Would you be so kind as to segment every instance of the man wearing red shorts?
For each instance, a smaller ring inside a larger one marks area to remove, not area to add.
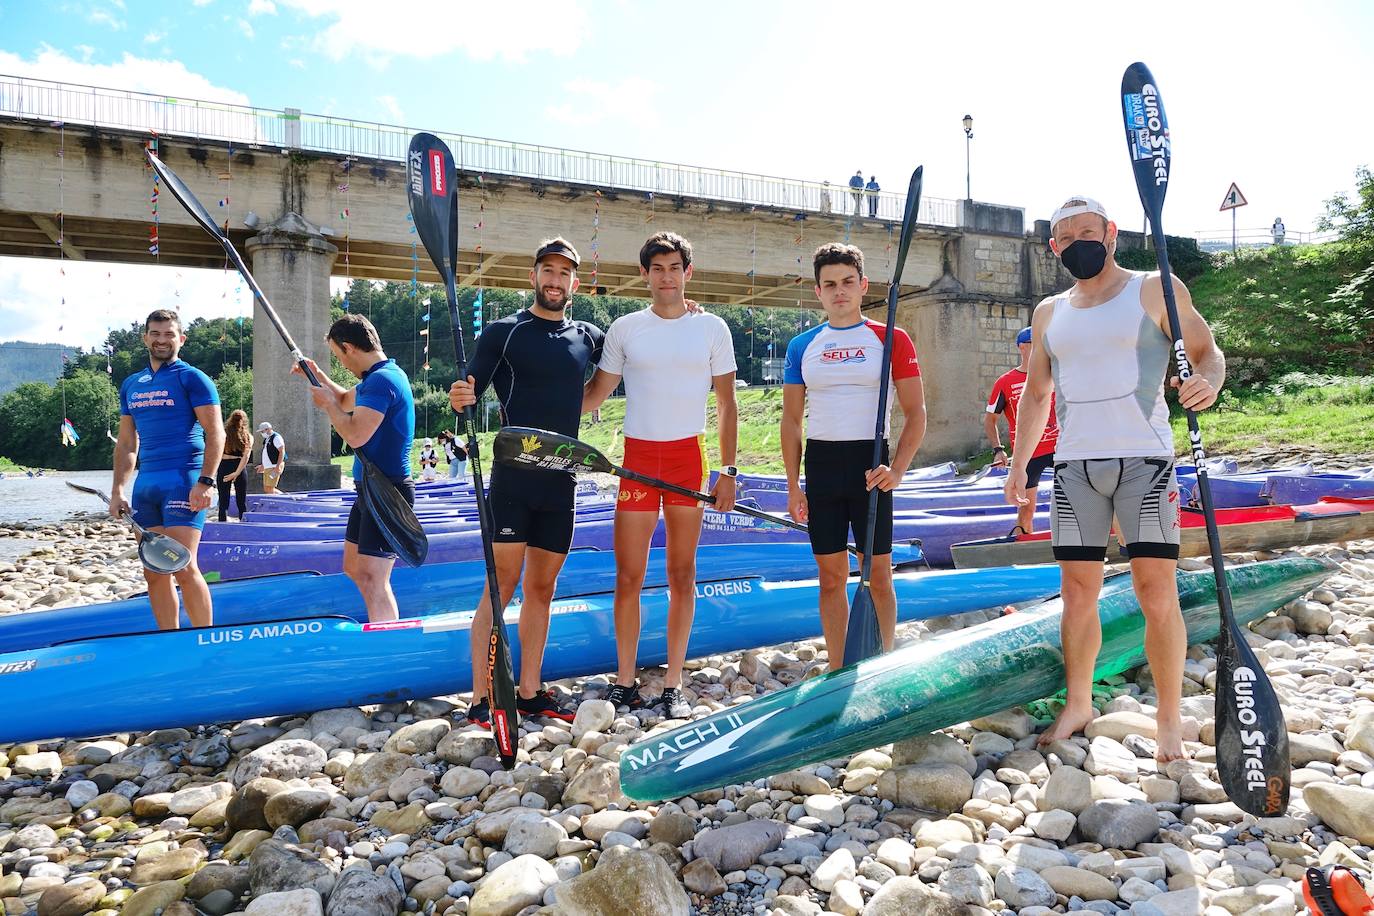
[[[624,467],[693,490],[702,490],[708,473],[704,444],[707,391],[715,389],[722,469],[712,494],[718,511],[729,511],[735,503],[737,420],[733,342],[727,325],[719,316],[687,310],[685,286],[692,273],[691,243],[672,232],[662,232],[651,237],[640,250],[640,267],[652,300],[648,309],[617,319],[609,328],[597,371],[585,388],[582,410],[588,412],[598,407],[623,379],[626,398]],[[643,707],[636,679],[637,646],[640,633],[640,592],[645,578],[649,548],[662,506],[666,537],[666,563],[669,588],[668,661],[663,693],[657,702],[672,719],[690,716],[691,710],[680,689],[695,605],[696,552],[705,510],[698,501],[622,479],[614,526],[617,580],[614,604],[618,665],[616,681],[608,697],[616,706]]]

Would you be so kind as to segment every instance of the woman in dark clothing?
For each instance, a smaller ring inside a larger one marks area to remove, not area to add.
[[[226,423],[224,451],[217,471],[218,503],[218,518],[220,522],[226,522],[229,496],[232,486],[241,522],[246,511],[247,480],[243,472],[251,454],[252,438],[247,428],[248,419],[244,410],[233,410]]]

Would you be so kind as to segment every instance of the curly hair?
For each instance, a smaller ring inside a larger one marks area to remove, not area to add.
[[[225,454],[241,455],[250,452],[252,445],[252,436],[248,429],[248,419],[244,410],[238,409],[232,411],[225,424],[226,445],[224,450]]]

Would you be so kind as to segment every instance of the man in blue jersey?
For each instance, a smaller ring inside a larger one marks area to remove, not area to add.
[[[867,530],[870,491],[879,490],[870,590],[885,651],[891,650],[895,638],[896,602],[891,563],[894,491],[913,459],[925,434],[926,416],[923,386],[913,342],[905,331],[894,326],[890,381],[880,378],[885,325],[864,319],[860,306],[868,287],[860,248],[831,242],[816,249],[813,259],[816,292],[828,321],[791,339],[784,364],[784,396],[780,438],[788,485],[788,509],[793,520],[806,523],[819,571],[821,620],[831,671],[842,667],[848,617],[846,585],[850,568],[847,548],[851,534],[862,551]],[[890,395],[884,425],[883,463],[872,467],[879,390],[882,384],[893,384],[905,423],[890,464],[886,439],[893,399]],[[806,484],[801,486],[804,416]]]
[[[356,452],[352,473],[357,489],[364,475],[359,454],[370,460],[414,505],[414,491],[409,458],[414,432],[414,402],[408,377],[383,350],[374,326],[363,315],[346,314],[332,324],[325,338],[334,357],[361,382],[347,389],[333,381],[310,360],[306,360],[322,385],[309,388],[315,406],[325,412],[342,439]],[[370,623],[397,620],[399,613],[389,576],[396,558],[371,512],[361,498],[355,499],[346,526],[343,570],[356,584],[364,600]],[[293,366],[292,373],[301,374],[299,366]]]
[[[143,338],[149,352],[149,367],[126,378],[120,389],[120,429],[115,449],[110,514],[119,519],[127,510],[141,527],[169,536],[188,548],[192,559],[186,567],[171,576],[143,569],[154,616],[159,629],[176,629],[180,624],[175,579],[193,627],[212,625],[211,595],[195,559],[225,439],[217,391],[208,376],[177,358],[185,339],[177,313],[160,309],[147,316]],[[139,469],[129,502],[123,497],[137,461]]]
[[[503,425],[528,426],[577,437],[579,428],[583,386],[588,369],[600,360],[604,335],[595,325],[570,319],[566,312],[578,284],[579,255],[570,242],[556,237],[540,244],[530,274],[535,302],[527,309],[489,324],[479,336],[467,379],[453,382],[449,400],[456,411],[474,403],[490,385],[500,400]],[[575,481],[572,475],[497,465],[491,470],[489,500],[493,525],[493,550],[502,603],[510,602],[518,586],[523,594],[518,626],[522,658],[517,708],[522,716],[572,720],[575,714],[542,687],[542,660],[549,627],[549,613],[557,579],[571,545],[574,527]],[[490,597],[485,590],[472,624],[473,698],[468,720],[489,725],[485,659],[492,618]]]

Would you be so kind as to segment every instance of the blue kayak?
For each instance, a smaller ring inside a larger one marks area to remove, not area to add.
[[[142,731],[192,723],[209,723],[454,694],[471,689],[469,613],[452,613],[375,625],[329,616],[78,640],[38,649],[0,654],[6,693],[26,701],[9,704],[0,720],[0,743]],[[814,637],[820,632],[816,580],[772,584],[752,575],[697,584],[696,614],[688,654],[697,657]],[[1034,599],[1058,591],[1060,576],[1056,567],[1013,567],[997,570],[897,573],[898,613],[902,621],[941,616]],[[553,605],[543,675],[554,680],[613,670],[616,664],[611,594],[596,594],[557,600]],[[651,667],[666,662],[666,587],[643,592],[640,664]],[[518,607],[505,615],[513,660],[519,665]]]
[[[210,584],[215,622],[225,625],[336,614],[365,622],[366,611],[356,586],[342,574],[297,573],[214,583]],[[149,628],[152,618],[146,594],[117,601],[0,616],[0,653],[50,645],[56,642],[133,632]],[[415,617],[474,608],[485,586],[485,570],[480,560],[409,568],[398,564],[390,579],[402,616]],[[808,544],[702,546],[697,555],[697,578],[704,581],[727,577],[740,570],[750,570],[766,581],[783,581],[813,577],[817,568]],[[615,557],[610,551],[576,550],[570,553],[557,582],[556,597],[613,591],[615,582]],[[651,549],[645,585],[651,587],[667,585],[663,548]],[[919,549],[901,546],[894,548],[894,565],[901,569],[923,563]],[[183,611],[182,626],[191,625]]]

